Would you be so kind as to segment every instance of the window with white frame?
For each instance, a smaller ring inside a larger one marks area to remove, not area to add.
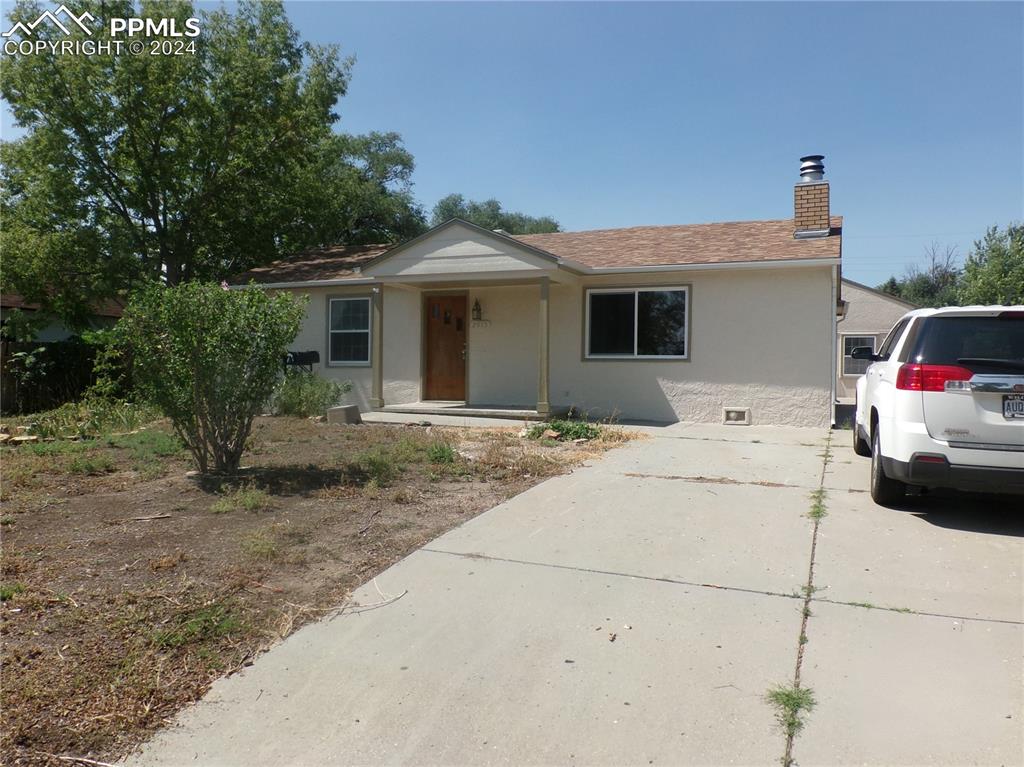
[[[328,364],[370,364],[370,297],[354,297],[352,298],[330,298],[328,305]]]
[[[592,359],[609,358],[639,358],[688,359],[689,287],[589,289],[586,295],[585,356]]]
[[[843,375],[847,375],[851,376],[864,374],[871,363],[869,360],[853,359],[851,355],[854,349],[860,347],[870,347],[874,354],[876,340],[874,336],[843,336]]]

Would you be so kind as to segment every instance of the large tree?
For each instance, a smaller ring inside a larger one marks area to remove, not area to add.
[[[500,229],[512,234],[550,233],[560,231],[560,227],[557,221],[547,216],[536,217],[518,212],[504,210],[499,200],[491,199],[480,202],[465,199],[462,194],[451,194],[439,200],[432,211],[432,224],[436,226],[453,218],[459,218],[491,230]]]
[[[424,221],[408,190],[413,160],[393,133],[360,137],[332,134],[338,100],[346,93],[352,63],[334,47],[304,44],[287,19],[280,0],[242,0],[232,13],[224,9],[202,14],[194,54],[5,55],[1,90],[25,136],[0,148],[3,288],[43,303],[72,323],[81,322],[90,302],[146,281],[161,280],[171,285],[191,279],[217,279],[300,247],[332,241],[389,240],[418,232]],[[108,41],[110,17],[174,18],[179,29],[196,13],[189,1],[84,0],[74,7],[95,16],[91,41]],[[43,7],[23,0],[9,14],[11,22],[33,20]],[[45,23],[32,32],[37,39],[67,39]]]
[[[1010,224],[1003,231],[994,226],[988,230],[983,239],[975,243],[973,250],[966,261],[960,286],[960,299],[963,304],[1024,304],[1024,224]]]

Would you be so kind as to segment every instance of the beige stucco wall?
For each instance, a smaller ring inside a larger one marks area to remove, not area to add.
[[[583,360],[583,288],[553,287],[552,311],[551,400],[554,405],[571,405],[596,414],[619,413],[625,418],[665,421],[679,420],[721,423],[723,407],[751,407],[753,424],[826,425],[831,421],[831,267],[801,269],[704,271],[671,274],[592,277],[584,280],[584,288],[658,284],[690,286],[690,361],[626,360]]]
[[[474,300],[480,301],[484,321],[477,323],[471,322],[468,340],[468,397],[471,404],[484,404],[527,406],[532,408],[536,403],[538,387],[538,363],[539,285],[471,289],[467,307],[471,311]]]
[[[394,404],[414,402],[420,400],[420,347],[421,297],[418,292],[384,287],[384,369],[386,373],[384,381],[385,403]],[[328,365],[327,330],[327,299],[332,296],[371,296],[371,286],[362,285],[349,288],[323,287],[295,289],[288,292],[308,296],[309,300],[306,318],[297,338],[289,348],[296,351],[316,350],[320,353],[321,363],[313,368],[317,374],[335,380],[352,382],[353,388],[347,399],[347,403],[358,404],[361,410],[369,410],[372,382],[372,367],[363,365]]]
[[[844,402],[852,402],[855,398],[855,388],[858,375],[843,376],[843,352],[845,336],[875,336],[875,349],[879,348],[890,330],[903,315],[914,307],[863,288],[856,284],[843,280],[842,297],[847,303],[846,317],[837,323],[838,340],[836,353],[837,387],[837,399]]]
[[[722,407],[751,407],[753,423],[824,426],[831,420],[832,298],[831,267],[805,268],[729,270],[586,277],[577,286],[551,284],[550,345],[550,399],[553,406],[573,406],[599,417],[616,413],[625,420],[722,422]],[[583,300],[585,287],[652,285],[690,285],[690,360],[583,360]],[[467,309],[479,298],[485,322],[470,325],[468,340],[468,401],[472,404],[531,405],[536,402],[539,285],[468,288]],[[407,404],[420,398],[422,292],[384,286],[384,403]],[[309,314],[293,349],[317,349],[326,361],[326,302],[328,295],[367,295],[368,286],[316,288],[295,291],[311,295]],[[371,386],[370,367],[331,367],[321,363],[316,372],[355,384],[350,401],[367,410]]]

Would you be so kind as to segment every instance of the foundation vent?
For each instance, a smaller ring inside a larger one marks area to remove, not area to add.
[[[751,409],[748,407],[725,407],[723,410],[723,423],[726,425],[751,425]]]

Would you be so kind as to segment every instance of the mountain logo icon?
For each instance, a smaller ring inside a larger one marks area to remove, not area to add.
[[[62,31],[64,35],[71,35],[72,24],[76,25],[88,35],[92,36],[92,30],[83,22],[87,21],[91,22],[95,19],[90,13],[84,12],[78,17],[68,9],[66,5],[62,4],[55,11],[45,10],[37,19],[27,24],[18,21],[7,31],[1,35],[5,38],[11,37],[18,32],[23,38],[31,36],[34,30],[45,21],[52,24]],[[64,23],[60,20],[63,15]]]

